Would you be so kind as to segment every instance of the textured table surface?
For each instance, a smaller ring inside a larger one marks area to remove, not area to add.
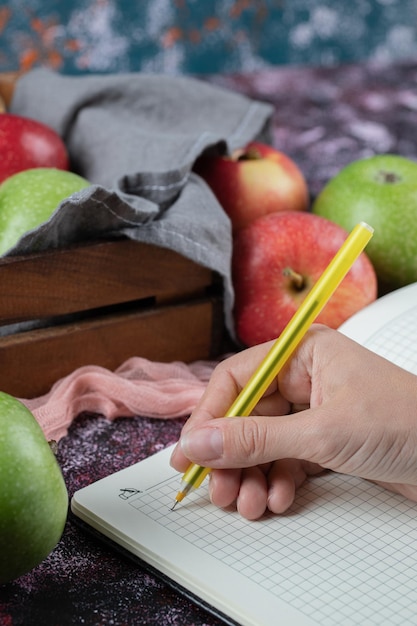
[[[327,180],[350,161],[374,154],[391,152],[417,159],[417,61],[385,66],[358,65],[328,69],[283,68],[238,76],[212,76],[209,80],[274,104],[273,144],[294,158],[305,174],[313,197]],[[84,532],[69,518],[62,540],[48,558],[31,572],[12,583],[0,587],[0,622],[1,626],[64,625],[68,624],[109,625],[141,624],[215,626],[221,622],[177,593],[162,581]],[[67,437],[60,441],[58,455],[70,496],[78,489],[110,473],[127,466],[172,443],[177,439],[183,420],[162,421],[140,417],[121,419],[111,422],[100,416],[82,415],[73,424]]]

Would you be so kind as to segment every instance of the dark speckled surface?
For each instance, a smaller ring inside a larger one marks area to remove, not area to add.
[[[44,562],[29,573],[12,583],[0,587],[0,625],[18,626],[87,624],[114,625],[141,624],[214,626],[221,623],[142,568],[78,527],[70,516],[60,543]],[[74,423],[68,435],[59,442],[58,460],[62,468],[70,497],[78,489],[108,474],[148,456],[173,442],[177,439],[183,420],[162,421],[138,417],[110,421],[102,417],[82,415]]]
[[[327,69],[281,68],[259,72],[255,75],[213,76],[209,80],[274,104],[273,144],[294,158],[305,174],[313,197],[327,180],[351,160],[378,153],[391,152],[417,159],[417,61],[391,65],[360,65]],[[180,595],[156,577],[83,531],[69,518],[62,539],[51,555],[33,571],[14,582],[0,588],[0,625],[5,626],[63,626],[67,624],[118,625],[147,624],[193,626],[215,626],[222,622]],[[161,421],[139,417],[122,419],[111,422],[98,416],[82,415],[72,426],[68,435],[59,444],[58,459],[62,467],[70,496],[76,490],[99,478],[131,464],[168,445],[177,439],[183,420]]]

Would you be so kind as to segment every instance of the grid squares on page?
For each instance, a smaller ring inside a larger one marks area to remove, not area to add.
[[[417,374],[417,363],[415,346],[417,345],[417,306],[391,320],[384,326],[371,335],[364,345],[371,350],[413,373]]]
[[[404,626],[417,624],[417,505],[360,479],[330,473],[312,479],[302,488],[292,508],[282,516],[268,515],[254,523],[243,520],[235,511],[225,512],[210,504],[206,486],[188,495],[186,501],[167,515],[177,488],[176,478],[164,482],[135,498],[130,504],[176,535],[183,537],[200,549],[250,578],[255,584],[309,616],[322,626],[334,626],[336,614],[338,626],[355,624]]]

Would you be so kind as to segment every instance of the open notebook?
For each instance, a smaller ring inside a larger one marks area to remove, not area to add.
[[[415,625],[417,621],[417,505],[366,481],[332,473],[310,479],[299,491],[291,509],[284,516],[268,515],[256,522],[244,521],[237,513],[219,510],[209,503],[206,485],[191,494],[174,511],[170,510],[179,485],[179,476],[169,465],[170,448],[76,492],[72,500],[72,512],[102,534],[161,572],[222,614],[226,622],[252,626],[271,626],[278,624],[293,626]],[[417,283],[383,297],[351,318],[340,330],[401,366],[417,373]]]

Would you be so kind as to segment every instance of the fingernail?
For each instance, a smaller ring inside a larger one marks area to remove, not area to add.
[[[217,428],[199,428],[186,433],[181,439],[181,445],[183,453],[190,459],[198,461],[206,461],[216,459],[222,456],[223,452],[223,439],[221,430]]]

